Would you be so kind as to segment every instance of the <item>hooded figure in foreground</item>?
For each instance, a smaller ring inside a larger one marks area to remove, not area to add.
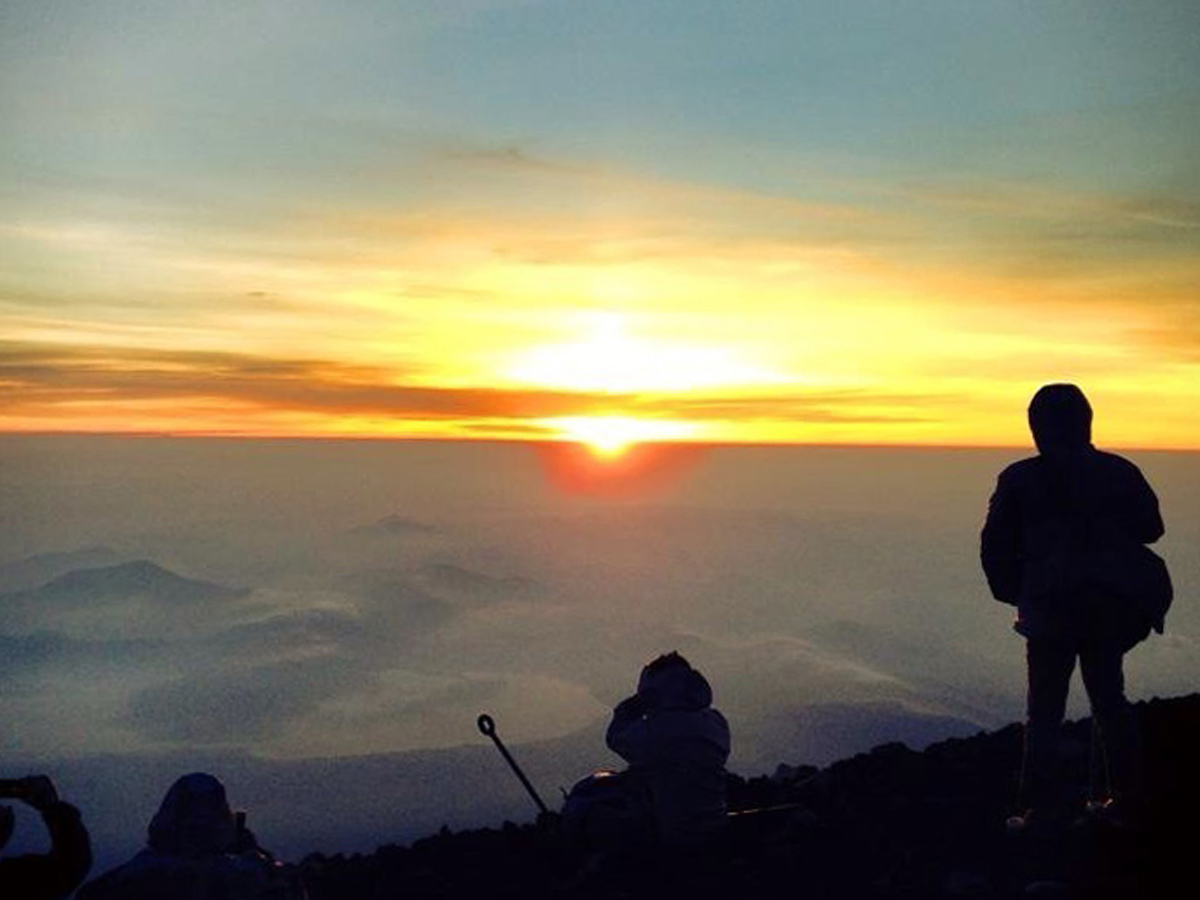
[[[713,693],[705,677],[674,651],[656,658],[642,670],[636,693],[616,706],[606,737],[606,744],[630,764],[626,774],[646,785],[657,839],[666,846],[680,846],[698,843],[716,836],[724,826],[726,810],[726,763],[730,750],[730,729],[723,715],[711,706]]]
[[[168,791],[149,826],[147,847],[127,862],[86,885],[77,893],[76,900],[271,900],[302,900],[305,891],[286,869],[258,846],[255,838],[228,806],[224,786],[213,775],[194,773],[179,778]]]
[[[1060,727],[1064,716],[1071,675],[1078,660],[1111,780],[1111,800],[1131,808],[1145,801],[1137,732],[1124,692],[1123,655],[1153,630],[1161,631],[1171,596],[1170,581],[1162,561],[1144,545],[1155,542],[1164,532],[1156,496],[1136,466],[1121,456],[1096,450],[1091,443],[1092,410],[1081,389],[1068,383],[1042,386],[1029,404],[1029,423],[1040,455],[1010,465],[999,477],[981,536],[981,562],[994,598],[1017,607],[1016,631],[1026,638],[1028,675],[1027,726],[1016,827],[1028,824],[1030,811],[1049,819],[1064,807],[1057,775]]]

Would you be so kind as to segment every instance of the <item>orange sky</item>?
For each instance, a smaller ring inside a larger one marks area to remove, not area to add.
[[[0,58],[0,109],[14,134],[0,163],[0,191],[10,212],[0,224],[0,430],[579,439],[611,450],[640,440],[1025,445],[1024,404],[1042,382],[1077,381],[1094,401],[1098,444],[1197,449],[1200,390],[1200,179],[1195,160],[1200,84],[1165,8],[1137,23],[1098,14],[1083,24],[1064,12],[993,10],[977,22],[949,5],[933,18],[904,19],[882,4],[695,19],[664,0],[635,13],[497,0],[361,19],[322,2],[286,22],[255,2],[236,23],[188,5],[128,25],[120,15],[44,17],[22,2]],[[1004,39],[1009,30],[1032,35],[1017,55]],[[271,34],[269,51],[245,34]],[[921,32],[920,53],[900,38]]]

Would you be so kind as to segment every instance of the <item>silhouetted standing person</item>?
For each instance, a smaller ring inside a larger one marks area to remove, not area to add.
[[[1158,539],[1164,531],[1156,496],[1135,464],[1119,456],[1096,450],[1091,443],[1092,409],[1080,388],[1070,384],[1050,384],[1038,390],[1028,408],[1029,422],[1039,454],[1009,466],[999,477],[981,536],[981,560],[993,596],[1017,607],[1016,630],[1026,638],[1028,678],[1027,725],[1018,804],[1021,824],[1064,811],[1058,776],[1059,742],[1072,671],[1078,659],[1097,732],[1106,753],[1113,795],[1118,804],[1137,807],[1144,801],[1138,734],[1124,691],[1123,654],[1155,629],[1161,631],[1171,589],[1164,565],[1145,545]]]
[[[16,900],[56,900],[67,897],[82,881],[89,871],[92,859],[89,836],[75,807],[60,800],[53,783],[48,777],[42,775],[0,782],[0,796],[21,800],[39,812],[49,833],[51,844],[49,853],[0,858],[0,897]],[[10,836],[13,820],[12,811],[6,807],[0,807],[0,850]]]

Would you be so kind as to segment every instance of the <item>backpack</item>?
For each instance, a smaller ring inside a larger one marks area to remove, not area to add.
[[[1163,633],[1166,615],[1173,601],[1173,586],[1165,561],[1149,547],[1141,544],[1130,544],[1115,552],[1111,552],[1092,561],[1091,576],[1138,613],[1138,618],[1145,624],[1145,632],[1139,640],[1147,635],[1151,627],[1159,634]]]
[[[597,850],[633,849],[653,845],[657,840],[650,789],[643,779],[628,771],[620,772],[599,770],[578,781],[567,795],[562,812],[563,831],[570,842],[582,848]]]

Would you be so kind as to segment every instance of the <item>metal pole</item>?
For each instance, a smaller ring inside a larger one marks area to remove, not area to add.
[[[492,740],[508,764],[519,779],[539,809],[541,813],[548,813],[549,810],[497,734],[494,720],[487,713],[479,715],[477,722],[477,726],[480,732]]]

